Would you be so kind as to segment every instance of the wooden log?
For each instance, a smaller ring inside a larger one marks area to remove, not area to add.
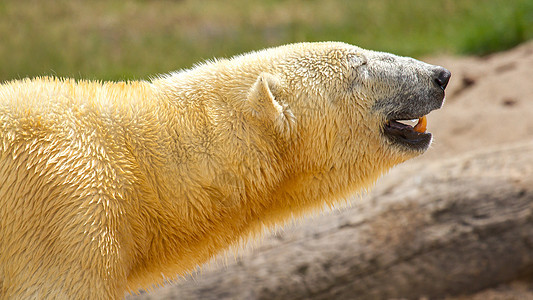
[[[396,169],[380,182],[372,194],[355,200],[350,208],[312,218],[268,238],[258,247],[224,266],[194,275],[194,279],[182,280],[172,286],[162,288],[151,293],[128,297],[131,299],[359,299],[418,299],[422,297],[436,298],[471,293],[502,283],[533,274],[533,143],[525,143],[471,154],[441,162],[412,162]]]

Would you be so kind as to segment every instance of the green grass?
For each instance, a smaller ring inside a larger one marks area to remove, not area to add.
[[[421,0],[417,1],[397,0],[338,0],[320,1],[314,0],[262,1],[240,0],[228,1],[206,0],[152,0],[138,1],[100,0],[89,1],[73,0],[40,1],[18,0],[2,0],[0,4],[0,81],[30,76],[49,75],[117,80],[147,78],[151,75],[189,67],[194,63],[214,57],[226,57],[243,52],[292,42],[333,40],[351,43],[362,47],[416,57],[439,53],[464,54],[485,54],[506,49],[533,37],[533,0]]]

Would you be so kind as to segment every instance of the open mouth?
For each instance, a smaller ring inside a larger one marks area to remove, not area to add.
[[[383,130],[386,136],[391,140],[410,149],[424,151],[429,147],[432,137],[431,133],[427,132],[427,116],[422,116],[417,119],[411,120],[391,120],[386,122]]]

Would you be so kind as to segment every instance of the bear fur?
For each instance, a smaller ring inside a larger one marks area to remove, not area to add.
[[[123,82],[98,82],[51,78],[23,79],[0,85],[0,299],[58,298],[71,299],[120,299],[128,292],[151,286],[190,272],[226,249],[291,218],[332,205],[352,194],[370,187],[379,176],[395,165],[423,153],[428,147],[410,148],[386,137],[382,130],[392,116],[422,116],[442,105],[444,92],[433,80],[441,68],[412,59],[366,50],[339,42],[294,44],[205,63],[191,69],[162,76],[151,81]]]

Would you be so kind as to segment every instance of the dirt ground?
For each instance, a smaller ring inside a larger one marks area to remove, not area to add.
[[[432,132],[435,138],[432,148],[423,156],[416,160],[429,161],[444,159],[464,152],[533,139],[533,42],[529,42],[508,51],[484,57],[434,57],[423,60],[448,68],[453,74],[447,92],[446,102],[443,108],[428,115],[428,130]],[[525,280],[505,284],[471,295],[447,299],[450,300],[482,300],[533,299],[533,282]],[[409,168],[409,163],[405,163],[401,168]],[[386,176],[383,180],[389,180]]]
[[[435,138],[432,148],[416,161],[429,162],[450,158],[462,153],[533,139],[533,42],[529,42],[508,51],[484,57],[452,57],[446,56],[426,58],[422,60],[448,68],[453,74],[447,90],[446,102],[443,108],[428,115],[428,130],[433,133]],[[472,295],[451,298],[447,300],[516,299],[533,299],[533,281],[524,279],[500,285]],[[410,162],[400,165],[394,174],[410,168]],[[391,173],[376,183],[395,180]],[[157,290],[153,295],[157,297]]]
[[[446,102],[443,108],[428,115],[428,130],[434,133],[435,139],[432,149],[419,159],[431,160],[453,156],[462,152],[529,139],[533,138],[533,41],[508,51],[484,57],[441,57],[425,59],[431,63],[441,65],[449,69],[453,74],[447,90]]]

